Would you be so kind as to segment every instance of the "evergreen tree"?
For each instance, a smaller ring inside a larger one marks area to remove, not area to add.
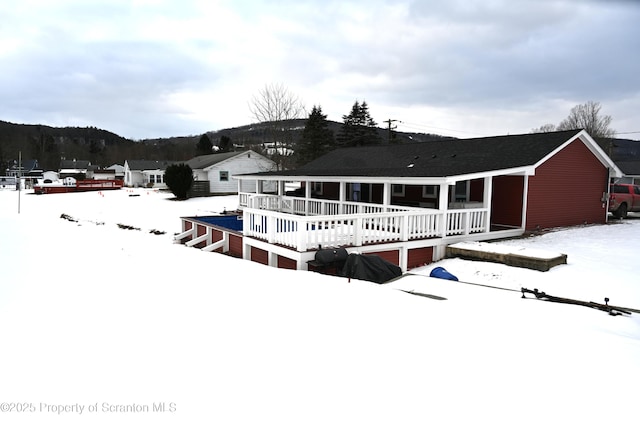
[[[196,145],[196,156],[206,155],[213,154],[213,145],[210,139],[206,133],[201,136],[201,137]]]
[[[222,135],[220,138],[218,147],[220,152],[228,152],[233,151],[232,148],[233,148],[232,141],[231,137],[230,137],[226,135]]]
[[[172,193],[180,200],[184,200],[188,198],[188,193],[194,181],[193,172],[190,166],[183,163],[173,164],[168,166],[165,171],[165,183]]]
[[[320,106],[313,106],[312,110],[305,124],[301,140],[298,144],[297,156],[299,165],[303,165],[319,157],[335,148],[335,138],[332,130],[328,128],[327,116],[323,114]]]
[[[340,133],[338,136],[338,142],[344,146],[360,146],[377,144],[381,142],[376,123],[370,115],[366,101],[360,103],[356,100],[349,115],[343,115],[343,125]]]

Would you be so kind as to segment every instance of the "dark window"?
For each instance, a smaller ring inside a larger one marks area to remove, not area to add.
[[[629,190],[627,186],[619,185],[614,185],[613,188],[613,193],[618,193],[629,194]]]
[[[634,186],[634,193],[638,195],[640,195],[640,186]]]

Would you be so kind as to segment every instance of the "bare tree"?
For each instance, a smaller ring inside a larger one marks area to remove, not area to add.
[[[612,116],[600,114],[601,106],[599,102],[589,101],[587,103],[578,105],[572,108],[568,117],[563,120],[557,127],[558,130],[585,129],[593,138],[611,138],[615,136],[615,131],[609,127],[612,120]]]
[[[278,164],[278,169],[283,169],[287,160],[293,152],[292,149],[293,138],[291,129],[286,128],[283,122],[289,120],[303,118],[306,114],[304,105],[300,99],[292,93],[282,84],[270,84],[261,89],[258,94],[253,97],[249,104],[249,108],[253,116],[257,121],[266,125],[270,141],[273,145],[273,149],[266,153]]]
[[[556,126],[553,124],[548,123],[541,126],[537,128],[532,129],[530,133],[544,133],[553,132],[556,130]]]

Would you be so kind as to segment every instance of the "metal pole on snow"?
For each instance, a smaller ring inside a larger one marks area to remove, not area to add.
[[[21,151],[19,151],[18,173],[17,185],[18,187],[18,214],[20,214],[21,190],[21,167],[22,169],[21,162]]]

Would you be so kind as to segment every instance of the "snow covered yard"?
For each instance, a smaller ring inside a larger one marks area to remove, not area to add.
[[[542,272],[494,264],[450,259],[411,271],[415,274],[385,285],[274,268],[173,244],[173,234],[180,231],[180,216],[208,215],[237,207],[236,196],[199,198],[177,203],[167,194],[138,189],[98,193],[42,195],[21,194],[19,215],[16,191],[0,191],[0,266],[0,321],[3,327],[0,382],[1,424],[9,426],[110,426],[114,425],[195,426],[433,426],[488,425],[492,426],[593,425],[635,422],[640,374],[640,314],[614,317],[598,310],[521,298],[520,287],[539,289],[553,295],[602,303],[607,296],[612,304],[640,309],[640,268],[637,262],[640,222],[638,217],[605,225],[561,230],[530,238],[500,243],[568,254],[568,264]],[[508,291],[424,277],[436,266],[443,266],[462,281],[512,289]],[[446,301],[411,295],[401,289],[443,296]]]

